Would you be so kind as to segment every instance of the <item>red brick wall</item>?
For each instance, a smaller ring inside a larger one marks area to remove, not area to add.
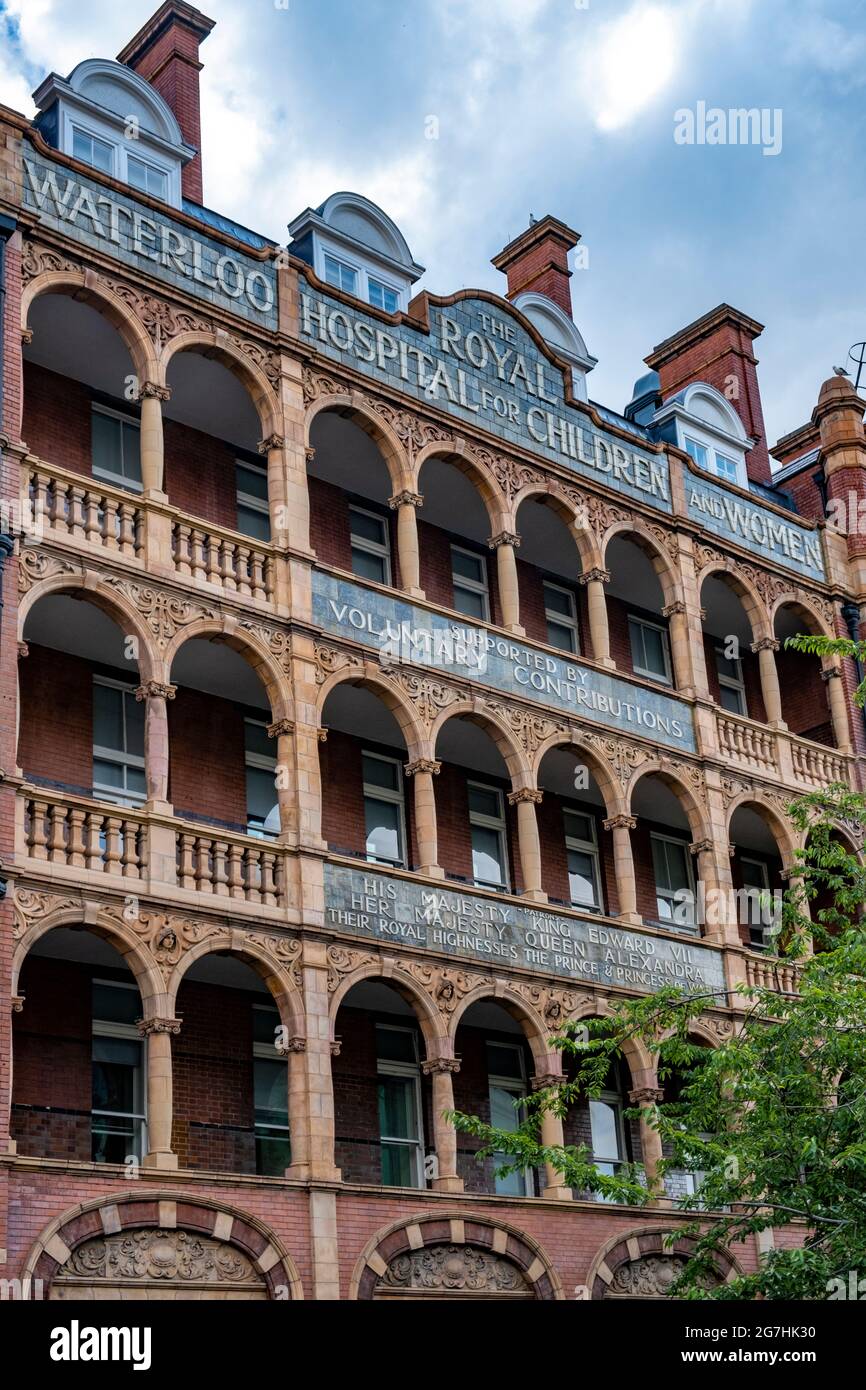
[[[29,644],[29,656],[19,660],[22,709],[19,742],[19,763],[25,774],[87,791],[91,790],[93,778],[93,737],[92,662],[34,644]]]
[[[766,718],[760,681],[759,661],[757,655],[746,648],[741,647],[739,652],[745,690],[747,714],[751,719],[765,723]],[[716,656],[717,640],[710,635],[704,634],[704,651],[710,695],[717,703],[721,703],[721,693]]]
[[[355,737],[330,729],[326,743],[319,746],[322,793],[322,835],[333,850],[345,850],[363,855],[366,843],[366,831],[363,798],[362,762],[362,744]]]
[[[212,819],[245,829],[247,812],[246,803],[244,727],[243,713],[235,703],[181,686],[174,701],[168,702],[170,757],[170,799],[177,813]]]
[[[184,167],[182,171],[182,189],[185,197],[198,204],[203,203],[199,77],[201,65],[199,58],[200,34],[177,20],[173,20],[152,44],[131,54],[129,65],[154,86],[175,114],[185,141],[198,152]]]
[[[802,516],[816,521],[825,519],[825,511],[821,491],[814,480],[814,475],[819,471],[818,464],[814,461],[799,473],[780,484],[792,497],[798,513]],[[841,495],[847,499],[845,491]]]
[[[235,469],[236,451],[219,439],[171,420],[166,420],[164,427],[165,449],[165,477],[164,488],[172,505],[193,516],[233,529],[237,527],[237,502]]]
[[[12,1015],[14,1055],[12,1131],[20,1154],[89,1161],[91,1156],[91,968],[62,961],[28,956],[22,969],[18,991],[25,996],[24,1012]]]
[[[820,660],[782,647],[776,654],[776,659],[782,706],[782,715],[791,732],[833,746],[833,737],[825,685],[821,678]]]
[[[24,362],[24,400],[22,434],[32,452],[45,461],[88,476],[92,475],[91,407],[92,392],[89,387],[29,362]]]
[[[172,1145],[178,1156],[180,1166],[217,1171],[255,1173],[253,1062],[253,1004],[271,1002],[260,995],[233,988],[223,988],[193,981],[183,983],[178,995],[177,1013],[182,1019],[181,1033],[172,1039],[173,1075],[173,1116]]]
[[[489,1078],[486,1045],[488,1041],[521,1042],[524,1058],[524,1068],[527,1079],[532,1077],[534,1070],[531,1052],[526,1044],[515,1034],[502,1034],[462,1024],[458,1029],[455,1040],[455,1051],[460,1061],[460,1071],[453,1076],[455,1109],[490,1122]],[[458,1173],[463,1178],[466,1192],[495,1193],[495,1162],[490,1158],[479,1161],[476,1155],[482,1143],[468,1134],[458,1134]]]

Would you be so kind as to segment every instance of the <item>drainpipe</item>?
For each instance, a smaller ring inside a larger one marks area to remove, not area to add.
[[[4,419],[5,328],[6,280],[6,244],[18,226],[14,219],[4,214],[0,214],[0,467],[2,467],[2,451]],[[0,529],[0,613],[3,605],[3,584],[5,561],[12,553],[14,546],[14,537],[11,533]],[[0,511],[0,527],[4,518]]]

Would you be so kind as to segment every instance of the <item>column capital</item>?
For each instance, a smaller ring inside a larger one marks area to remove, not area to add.
[[[316,453],[315,447],[311,446],[305,446],[305,454],[306,462],[310,463],[314,460]]]
[[[424,1076],[439,1073],[457,1074],[460,1070],[460,1059],[453,1057],[436,1057],[421,1062],[421,1069]]]
[[[171,388],[152,381],[145,381],[140,384],[137,400],[141,401],[148,398],[157,399],[162,402],[168,402],[171,398]]]
[[[307,1041],[305,1037],[298,1035],[293,1035],[287,1039],[286,1043],[275,1043],[275,1050],[279,1056],[287,1056],[293,1053],[302,1053],[306,1051]]]
[[[714,847],[713,840],[706,838],[689,844],[689,850],[690,854],[696,857],[703,852],[711,852]]]
[[[278,449],[282,449],[286,442],[285,437],[277,433],[273,433],[258,442],[257,446],[257,450],[260,455],[267,455],[271,450]]]
[[[543,790],[535,788],[523,787],[510,792],[507,797],[509,804],[514,805],[527,802],[537,804],[541,804],[544,795]]]
[[[29,657],[29,647],[26,641],[20,640],[17,645],[17,653],[19,658],[23,659]]]
[[[516,533],[512,533],[504,530],[488,538],[487,545],[491,550],[495,550],[504,545],[510,546],[515,549],[520,547],[521,541],[521,537]]]
[[[287,718],[283,718],[268,725],[267,730],[268,737],[273,739],[283,735],[290,735],[294,733],[295,725],[293,721]]]
[[[578,584],[586,586],[594,582],[599,582],[603,584],[609,583],[611,578],[611,571],[602,567],[594,567],[580,574],[577,579]]]
[[[628,1093],[629,1100],[632,1105],[642,1105],[657,1104],[663,1101],[664,1095],[663,1087],[642,1086],[631,1090]]]
[[[758,653],[763,650],[767,650],[777,652],[780,648],[780,643],[777,639],[770,637],[764,637],[752,643],[750,648],[753,653]]]
[[[181,1027],[181,1018],[163,1018],[157,1017],[138,1020],[137,1027],[141,1036],[146,1037],[153,1034],[169,1034],[176,1035],[180,1033]]]
[[[330,1042],[330,1053],[332,1057],[339,1057],[341,1052],[342,1040],[340,1039],[335,1039]]]
[[[529,1078],[530,1082],[530,1087],[532,1091],[538,1091],[547,1089],[564,1084],[567,1078],[560,1072],[544,1072],[534,1074]]]
[[[636,818],[626,814],[619,814],[603,821],[603,829],[610,831],[618,829],[623,829],[632,830],[636,828],[637,822]]]
[[[22,1013],[25,1000],[25,995],[13,995],[11,998],[11,1013]]]
[[[424,498],[422,494],[407,490],[403,490],[396,493],[388,499],[388,504],[391,509],[395,510],[404,505],[412,506],[414,508],[419,508],[423,506]]]
[[[328,729],[324,727],[317,730],[317,741],[321,744],[326,743],[328,738]]]
[[[828,682],[834,679],[841,678],[842,674],[841,666],[834,665],[821,670],[821,681]]]
[[[404,764],[404,774],[409,777],[413,776],[417,773],[428,773],[434,775],[439,775],[442,766],[441,761],[428,758],[420,758],[414,761]]]
[[[682,599],[677,599],[666,605],[661,609],[661,613],[665,618],[669,618],[675,615],[687,613],[687,608],[685,603]]]
[[[177,686],[171,684],[150,680],[137,687],[135,691],[135,697],[137,701],[159,698],[170,700],[175,698]]]

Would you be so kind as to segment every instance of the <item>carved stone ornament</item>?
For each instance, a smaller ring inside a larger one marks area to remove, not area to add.
[[[482,984],[492,986],[492,979],[467,972],[413,961],[408,963],[408,971],[431,996],[441,1013],[452,1014],[465,996],[472,990]]]
[[[504,722],[518,738],[525,751],[532,757],[540,746],[555,734],[559,733],[565,737],[568,733],[568,726],[564,721],[546,717],[528,709],[494,700],[484,700],[484,709]]]
[[[523,787],[509,792],[507,798],[510,805],[517,805],[523,803],[528,803],[539,805],[542,803],[544,794],[542,789]]]
[[[217,1284],[227,1283],[256,1285],[264,1282],[245,1254],[236,1248],[209,1237],[184,1229],[153,1229],[93,1238],[78,1246],[57,1273],[56,1279],[118,1282],[147,1280]]]
[[[18,589],[22,594],[28,592],[33,585],[61,574],[75,574],[80,572],[80,567],[68,560],[41,550],[22,545],[18,565]]]
[[[139,401],[149,398],[157,399],[162,402],[168,402],[171,398],[171,389],[167,386],[151,381],[145,381],[140,385],[138,396]]]
[[[466,1293],[531,1293],[531,1286],[516,1266],[495,1253],[472,1246],[442,1245],[408,1252],[393,1258],[378,1285],[385,1288],[437,1291],[460,1291]]]
[[[635,830],[638,821],[633,817],[626,814],[618,814],[603,821],[603,829],[607,831],[612,831],[618,829]]]
[[[84,270],[81,264],[54,250],[26,239],[22,248],[21,271],[22,279],[25,284],[40,274],[63,272],[68,273],[80,273]]]
[[[204,619],[215,620],[216,610],[191,601],[171,591],[132,581],[120,576],[102,574],[99,581],[114,590],[144,618],[161,650],[165,649],[178,630],[198,620]]]
[[[510,546],[515,549],[519,548],[521,541],[521,537],[516,533],[506,531],[502,531],[490,537],[487,543],[490,549],[495,550],[502,546]]]
[[[141,1036],[146,1037],[152,1034],[160,1034],[179,1035],[181,1028],[181,1020],[177,1018],[149,1018],[138,1021],[137,1027]]]
[[[408,505],[417,509],[423,506],[424,498],[421,494],[407,490],[403,490],[388,498],[389,506],[393,511],[404,505]]]
[[[162,683],[155,680],[150,680],[135,689],[135,699],[140,702],[148,699],[159,698],[170,700],[175,699],[177,687],[174,685]]]
[[[285,438],[277,433],[273,433],[257,443],[257,450],[259,454],[264,456],[272,450],[281,449],[285,446]]]
[[[13,894],[14,919],[13,924],[13,936],[16,940],[25,933],[33,923],[55,912],[80,908],[80,903],[74,898],[49,892],[15,886]]]
[[[442,763],[434,759],[426,758],[420,758],[412,762],[404,764],[404,773],[406,777],[411,777],[418,773],[428,773],[432,775],[439,775],[441,770]]]
[[[593,582],[609,583],[611,579],[611,573],[609,569],[598,567],[594,567],[578,575],[578,583],[582,586],[587,586]]]
[[[293,721],[284,718],[269,725],[267,729],[267,733],[269,738],[273,739],[283,735],[290,735],[294,733],[295,726]]]
[[[460,1070],[460,1060],[453,1057],[437,1057],[422,1062],[421,1067],[423,1075],[431,1075],[435,1073],[457,1074]]]
[[[377,957],[372,954],[339,946],[330,946],[327,953],[328,971],[328,990],[331,994],[341,985],[343,978],[366,965],[374,963]]]
[[[667,1298],[676,1279],[680,1277],[687,1261],[685,1257],[674,1254],[648,1254],[618,1267],[608,1288],[611,1294],[636,1298]],[[721,1283],[720,1278],[709,1276],[704,1283],[707,1288]]]

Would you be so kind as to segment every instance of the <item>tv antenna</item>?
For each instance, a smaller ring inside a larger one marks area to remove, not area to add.
[[[866,375],[866,342],[860,342],[855,344],[849,349],[848,357],[856,367],[856,375],[854,385],[856,390],[860,389],[861,381]]]

